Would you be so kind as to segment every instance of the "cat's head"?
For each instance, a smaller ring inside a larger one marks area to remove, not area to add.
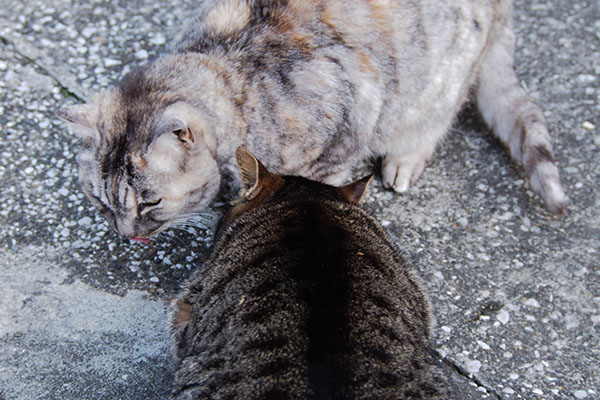
[[[236,152],[236,158],[240,172],[242,187],[241,196],[221,219],[217,227],[216,236],[241,215],[276,197],[276,201],[283,201],[292,200],[308,196],[329,200],[337,200],[355,204],[360,202],[371,180],[371,175],[349,184],[341,187],[335,187],[300,177],[290,176],[280,176],[268,171],[266,167],[244,147],[239,147]]]
[[[190,215],[207,206],[217,193],[220,185],[220,176],[214,156],[216,145],[206,133],[210,128],[210,120],[197,105],[192,106],[186,99],[165,94],[158,96],[152,94],[162,92],[133,77],[125,80],[120,86],[106,90],[96,95],[89,103],[70,106],[57,111],[57,116],[67,122],[82,140],[78,156],[80,185],[92,203],[107,219],[112,227],[119,235],[136,240],[146,241],[160,231],[189,219]]]

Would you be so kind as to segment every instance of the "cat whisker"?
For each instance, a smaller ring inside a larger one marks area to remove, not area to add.
[[[177,235],[173,235],[172,237],[179,246],[183,248],[187,248],[189,247],[189,243],[186,243],[181,237]]]
[[[467,131],[456,128],[452,127],[454,128],[450,128],[449,131],[453,133],[457,133],[463,135],[467,135]]]
[[[165,231],[159,231],[154,237],[158,242],[159,243],[166,243],[169,241],[167,237],[166,236]]]
[[[174,228],[177,230],[185,232],[190,235],[196,235],[199,233],[197,232],[191,228],[185,225],[181,225]]]
[[[191,213],[182,215],[173,220],[171,227],[183,227],[197,229],[212,230],[216,226],[217,220],[216,216],[212,213],[205,212],[205,213],[200,212],[198,213]],[[193,234],[197,234],[197,232],[192,232]]]

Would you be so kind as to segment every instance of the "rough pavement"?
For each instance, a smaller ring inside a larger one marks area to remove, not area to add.
[[[75,156],[77,141],[53,115],[55,109],[78,101],[113,82],[130,69],[166,51],[185,20],[194,10],[196,1],[100,1],[34,0],[23,2],[0,0],[0,399],[162,399],[168,396],[173,369],[167,332],[167,300],[199,263],[211,240],[210,227],[223,208],[216,205],[207,214],[207,227],[183,232],[171,231],[148,247],[118,238],[84,197],[77,184]],[[437,318],[433,346],[446,360],[462,398],[567,399],[600,399],[600,225],[599,208],[600,92],[600,2],[579,0],[533,1],[517,0],[515,21],[518,35],[516,70],[531,96],[544,110],[554,136],[556,157],[572,203],[568,218],[554,219],[526,185],[522,169],[514,165],[474,112],[466,109],[416,186],[402,196],[384,190],[377,179],[365,199],[365,207],[377,216],[411,256],[429,291]]]

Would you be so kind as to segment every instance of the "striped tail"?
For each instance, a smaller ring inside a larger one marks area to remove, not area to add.
[[[523,165],[533,190],[542,197],[550,210],[556,214],[565,215],[567,211],[568,199],[561,185],[558,171],[553,154],[551,139],[545,119],[539,107],[534,104],[520,84],[513,67],[515,39],[512,27],[512,10],[498,14],[506,17],[498,21],[491,35],[488,47],[481,61],[478,79],[477,102],[482,115],[497,137],[509,148],[511,157]],[[512,8],[512,2],[508,1],[500,6]]]

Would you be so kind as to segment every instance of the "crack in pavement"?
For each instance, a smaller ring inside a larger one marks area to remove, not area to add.
[[[503,396],[488,384],[483,381],[472,374],[463,367],[453,360],[449,358],[444,356],[438,351],[434,349],[430,349],[434,356],[439,359],[447,365],[453,370],[460,375],[464,377],[468,380],[474,383],[479,387],[483,387],[490,395],[494,396],[497,400],[502,400]]]
[[[50,57],[43,51],[37,48],[18,36],[11,33],[8,29],[4,29],[0,34],[0,38],[4,43],[13,47],[16,53],[36,66],[52,79],[63,89],[69,92],[70,95],[81,102],[85,102],[88,97],[86,90],[81,87],[77,82],[72,73],[70,73],[66,65],[56,64],[56,60]],[[0,17],[0,26],[8,26],[10,21],[4,18]]]

